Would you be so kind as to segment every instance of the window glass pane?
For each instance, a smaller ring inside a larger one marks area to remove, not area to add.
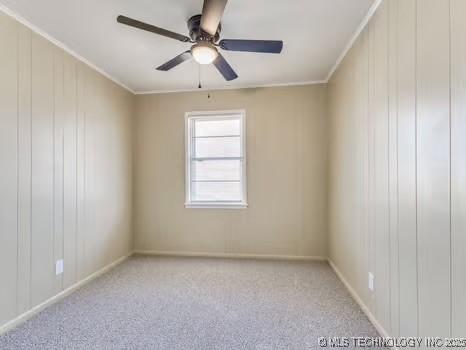
[[[240,182],[192,182],[192,201],[241,201],[241,186]]]
[[[240,135],[240,119],[220,119],[218,120],[196,120],[194,125],[195,129],[194,135],[195,137],[204,136],[221,136]]]
[[[241,178],[241,160],[207,160],[203,161],[192,161],[192,180],[195,181],[217,180],[230,181],[234,180],[239,181]]]
[[[195,138],[195,151],[194,158],[219,157],[241,157],[241,146],[240,137],[216,137],[214,138]]]

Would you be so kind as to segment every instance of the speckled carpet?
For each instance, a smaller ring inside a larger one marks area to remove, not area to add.
[[[377,336],[376,331],[326,262],[296,262],[193,258],[151,257],[133,257],[108,273],[95,280],[10,332],[0,336],[0,349],[165,349],[169,350],[188,349],[253,349],[257,350],[304,349],[321,349],[317,341],[318,337],[357,336]]]

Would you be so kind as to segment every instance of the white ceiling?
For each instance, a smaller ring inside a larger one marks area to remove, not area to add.
[[[116,22],[117,15],[121,14],[177,32],[187,35],[187,18],[201,12],[202,0],[22,0],[0,0],[7,8],[105,72],[114,79],[136,92],[187,90],[196,88],[198,81],[198,65],[193,61],[186,62],[168,72],[159,72],[154,68],[189,48],[189,44],[177,41],[125,26]],[[281,55],[234,52],[222,52],[239,76],[235,81],[226,82],[213,66],[202,66],[201,73],[203,86],[209,88],[238,87],[305,83],[325,80],[337,60],[368,12],[375,0],[229,0],[222,22],[222,38],[284,40],[284,49]]]

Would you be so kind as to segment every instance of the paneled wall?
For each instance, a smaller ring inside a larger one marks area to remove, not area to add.
[[[131,233],[131,140],[132,95],[9,17],[0,12],[0,254],[0,326],[130,252],[132,244]],[[64,274],[55,276],[55,262],[64,258]]]
[[[265,88],[203,92],[178,93],[137,96],[137,110],[135,132],[135,250],[174,252],[189,254],[203,253],[218,255],[236,254],[298,256],[316,256],[325,257],[327,253],[326,225],[327,195],[327,145],[326,86],[322,84],[296,87]],[[246,109],[248,209],[188,209],[184,208],[185,192],[185,162],[184,131],[185,113],[190,111]]]
[[[384,0],[329,84],[330,149],[329,250],[333,262],[388,334],[395,336],[464,336],[466,332],[466,168],[466,100],[466,2],[462,0]],[[368,272],[375,274],[375,291],[368,289]]]

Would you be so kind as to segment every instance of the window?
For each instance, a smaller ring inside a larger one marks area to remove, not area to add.
[[[191,208],[243,208],[247,206],[246,193],[246,160],[245,137],[245,111],[224,111],[222,112],[192,112],[186,114],[186,207]]]

